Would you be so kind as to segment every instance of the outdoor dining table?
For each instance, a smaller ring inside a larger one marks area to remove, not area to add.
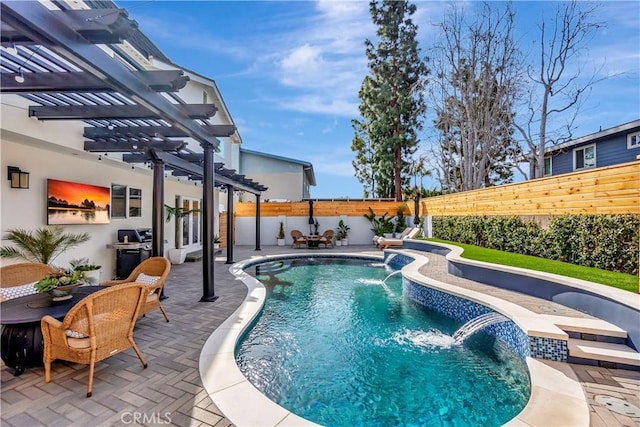
[[[14,375],[21,375],[26,367],[43,366],[43,339],[40,324],[42,317],[49,315],[61,321],[68,311],[78,302],[85,297],[104,288],[100,286],[79,286],[68,301],[53,302],[50,296],[45,293],[38,293],[4,301],[0,305],[0,322],[2,329],[0,340],[1,358],[5,365],[15,369]]]
[[[318,248],[321,236],[319,235],[306,235],[305,238],[307,242],[307,247],[310,248]]]

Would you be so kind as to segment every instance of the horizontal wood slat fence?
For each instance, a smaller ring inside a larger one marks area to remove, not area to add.
[[[506,215],[532,215],[536,216],[570,214],[640,214],[640,160],[628,163],[534,180],[459,193],[421,199],[420,208],[420,215],[442,216],[485,215],[491,216]],[[351,200],[325,201],[314,201],[314,216],[360,216],[368,213],[368,206],[378,215],[388,212],[391,217],[395,215],[400,202]],[[261,204],[261,216],[267,217],[278,216],[308,216],[308,202],[270,202]],[[240,217],[255,217],[255,203],[236,203],[235,214]],[[405,203],[412,216],[414,204],[412,200]]]

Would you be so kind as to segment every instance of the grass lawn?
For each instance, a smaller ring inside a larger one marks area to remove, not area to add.
[[[576,278],[610,286],[632,292],[637,293],[639,289],[639,277],[633,275],[615,272],[589,267],[585,267],[563,262],[545,259],[538,257],[507,252],[433,238],[424,240],[451,244],[458,246],[464,250],[460,257],[469,259],[516,267],[546,272]]]

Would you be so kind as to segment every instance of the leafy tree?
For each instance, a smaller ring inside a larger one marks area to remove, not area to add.
[[[376,179],[374,172],[374,164],[373,166],[374,155],[373,148],[366,134],[362,128],[362,124],[357,120],[352,120],[352,126],[355,132],[351,148],[356,154],[355,158],[352,162],[355,172],[355,176],[363,185],[363,197],[366,198],[374,194]]]
[[[519,52],[513,38],[513,24],[514,14],[509,4],[501,11],[485,3],[481,13],[468,22],[454,4],[439,26],[442,39],[435,45],[434,54],[438,74],[437,87],[432,91],[437,117],[434,125],[439,132],[440,143],[438,159],[441,185],[446,192],[466,191],[509,182],[513,179],[512,167],[521,150],[513,137],[513,118],[512,105],[519,77]]]
[[[426,110],[422,88],[429,71],[424,60],[420,56],[420,50],[416,41],[417,27],[411,19],[417,8],[406,1],[394,1],[386,0],[379,2],[374,0],[369,3],[373,22],[378,26],[377,34],[378,40],[377,46],[370,40],[365,41],[370,74],[364,78],[359,95],[361,102],[359,109],[362,120],[352,122],[356,133],[352,147],[356,154],[354,165],[356,171],[363,165],[365,160],[371,160],[373,174],[365,176],[355,174],[361,182],[369,184],[373,193],[380,197],[393,197],[397,200],[401,200],[403,186],[409,185],[409,170],[410,164],[407,160],[415,153],[418,142],[417,134],[422,128],[422,117]],[[360,141],[369,141],[363,145]],[[368,183],[363,179],[372,179]]]

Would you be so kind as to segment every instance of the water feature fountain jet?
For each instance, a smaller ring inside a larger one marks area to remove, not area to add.
[[[385,259],[384,263],[388,265],[390,261],[398,255],[397,253],[392,253]]]
[[[454,333],[453,337],[455,344],[461,344],[470,336],[488,326],[510,320],[502,314],[495,312],[491,312],[479,316],[470,320],[461,327]]]
[[[383,284],[386,284],[386,281],[391,277],[401,273],[401,270],[397,270],[392,272],[383,280]]]

